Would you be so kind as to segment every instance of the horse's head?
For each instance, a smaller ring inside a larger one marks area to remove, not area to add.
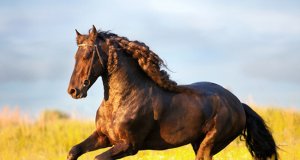
[[[77,38],[76,36],[78,48],[77,52],[75,56],[75,66],[69,83],[68,92],[73,98],[77,99],[86,97],[88,89],[92,86],[99,76],[103,74],[105,69],[104,66],[105,55],[102,49],[103,40],[98,37],[97,29],[93,26],[88,35],[81,35],[76,29]]]

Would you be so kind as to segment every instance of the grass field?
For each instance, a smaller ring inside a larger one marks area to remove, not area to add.
[[[27,118],[19,114],[18,110],[8,110],[7,108],[0,111],[0,160],[62,160],[66,159],[67,154],[70,148],[84,139],[94,130],[94,126],[93,122],[69,119],[65,118],[45,117],[31,123]],[[285,160],[300,160],[300,113],[292,110],[287,110],[271,108],[262,108],[256,107],[255,109],[265,120],[271,129],[278,145],[280,149],[279,151],[280,159]],[[190,145],[163,151],[140,151],[137,155],[125,158],[125,160],[190,160],[195,158],[194,154]],[[245,146],[245,143],[238,138],[222,151],[215,156],[214,155],[214,160],[230,160],[243,159],[248,160],[252,159]],[[85,154],[78,160],[91,160],[98,154],[107,149],[104,149]]]

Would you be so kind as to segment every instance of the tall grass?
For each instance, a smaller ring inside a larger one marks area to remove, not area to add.
[[[70,148],[84,139],[94,130],[94,123],[90,122],[65,118],[52,118],[49,120],[43,118],[33,122],[22,116],[18,110],[10,110],[8,108],[0,110],[0,160],[62,160],[66,159],[67,154]],[[300,113],[295,111],[275,108],[254,108],[265,120],[271,129],[279,148],[279,154],[281,159],[286,160],[296,160],[300,159]],[[124,158],[126,160],[154,160],[158,159],[165,160],[187,160],[194,159],[194,154],[190,145],[187,145],[179,148],[162,151],[140,151],[137,155]],[[237,139],[226,148],[215,156],[214,155],[214,160],[229,160],[242,159],[248,160],[252,159],[245,146],[244,142]],[[79,158],[81,160],[89,160],[94,158],[98,154],[99,154],[107,149],[103,149],[89,153],[88,153]]]

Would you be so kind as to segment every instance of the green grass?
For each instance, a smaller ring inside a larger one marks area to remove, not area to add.
[[[84,139],[94,130],[94,123],[85,121],[64,119],[62,120],[52,120],[48,122],[44,120],[31,123],[21,118],[19,114],[12,115],[0,113],[0,160],[62,160],[66,159],[67,154],[70,148]],[[266,109],[258,108],[254,108],[265,120],[271,129],[278,145],[280,149],[279,152],[280,158],[284,160],[296,160],[300,159],[300,113],[289,110],[270,108]],[[126,160],[153,160],[157,159],[166,160],[188,160],[196,158],[195,157],[190,144],[179,148],[162,151],[141,151],[136,155],[124,158]],[[214,156],[214,160],[252,159],[243,141],[237,139],[231,143],[231,144],[218,154]],[[103,149],[86,154],[79,158],[79,160],[89,160],[107,149]]]

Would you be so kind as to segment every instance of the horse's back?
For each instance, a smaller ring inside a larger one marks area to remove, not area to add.
[[[195,82],[197,83],[193,83],[189,85],[186,86],[200,93],[208,95],[225,94],[229,94],[227,93],[233,94],[228,91],[228,90],[221,86],[217,84],[210,82]]]
[[[185,86],[189,88],[190,88],[200,95],[200,96],[209,97],[217,97],[220,101],[225,102],[226,102],[227,106],[231,108],[236,108],[242,110],[243,110],[242,104],[241,103],[237,97],[235,95],[225,88],[217,84],[209,82],[198,82]]]

